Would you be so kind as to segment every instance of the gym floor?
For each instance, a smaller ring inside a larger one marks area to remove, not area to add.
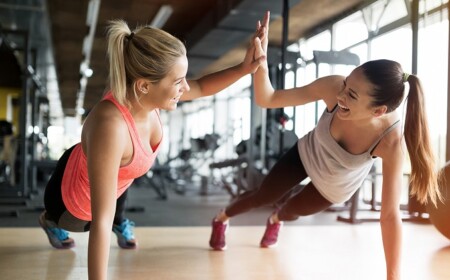
[[[230,197],[220,189],[211,189],[208,196],[201,196],[196,189],[187,190],[183,196],[171,191],[167,200],[160,200],[151,188],[136,185],[131,188],[129,193],[127,217],[136,222],[136,234],[140,244],[138,250],[125,250],[119,249],[113,236],[109,266],[110,279],[174,279],[178,280],[243,279],[337,279],[356,280],[384,279],[385,269],[380,229],[378,222],[369,222],[353,225],[337,221],[336,216],[347,213],[325,212],[284,224],[278,247],[271,249],[260,249],[258,245],[268,216],[273,210],[270,206],[233,218],[227,237],[228,247],[227,252],[213,252],[208,247],[211,220],[215,213],[229,202]],[[19,217],[1,217],[0,222],[0,266],[3,279],[87,279],[87,233],[71,233],[77,246],[69,251],[51,249],[44,232],[38,227],[37,220],[42,204],[42,195],[37,195],[23,206],[0,205],[0,211],[17,210]],[[450,279],[450,241],[429,224],[404,222],[403,280],[439,280]],[[360,211],[359,216],[378,215],[369,211]]]
[[[213,217],[219,210],[227,205],[230,201],[230,196],[222,189],[215,187],[211,187],[208,191],[208,195],[200,195],[199,187],[191,186],[185,188],[184,194],[179,194],[170,188],[168,191],[168,196],[167,200],[162,200],[153,189],[144,184],[134,184],[130,188],[128,193],[126,217],[134,221],[137,226],[209,226]],[[7,203],[5,204],[0,201],[0,212],[4,213],[8,213],[13,211],[17,213],[18,217],[3,215],[0,219],[0,227],[33,227],[38,226],[37,218],[43,208],[43,201],[42,196],[44,186],[38,188],[38,193],[24,203],[17,204]],[[240,225],[265,225],[267,217],[273,212],[273,207],[265,207],[237,217],[233,219],[233,224]],[[323,212],[314,216],[306,217],[295,222],[292,224],[305,224],[324,225],[340,223],[336,221],[336,213]]]

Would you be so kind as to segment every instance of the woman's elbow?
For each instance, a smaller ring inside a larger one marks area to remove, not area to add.
[[[255,97],[255,102],[257,106],[264,108],[270,108],[270,102],[268,102],[268,100],[261,98]]]
[[[270,92],[264,91],[266,92],[256,91],[255,89],[255,103],[259,106],[263,108],[276,108],[276,97],[274,93],[275,92]]]
[[[380,218],[380,223],[382,227],[384,226],[388,226],[388,227],[395,223],[400,223],[401,221],[401,219],[400,210],[392,210],[392,211],[381,213]]]

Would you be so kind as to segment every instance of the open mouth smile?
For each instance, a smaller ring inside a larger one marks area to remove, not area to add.
[[[339,108],[344,111],[349,111],[350,109],[349,108],[342,105],[338,103]]]

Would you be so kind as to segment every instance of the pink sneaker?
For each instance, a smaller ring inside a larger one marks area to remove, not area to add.
[[[269,248],[274,247],[278,244],[277,243],[278,236],[281,226],[282,228],[283,222],[276,223],[272,223],[269,216],[269,218],[267,221],[266,228],[265,232],[260,243],[260,247],[265,248]]]
[[[228,228],[228,222],[224,223],[220,221],[216,221],[214,217],[212,224],[212,231],[209,243],[210,247],[214,250],[222,251],[226,249],[225,235]]]

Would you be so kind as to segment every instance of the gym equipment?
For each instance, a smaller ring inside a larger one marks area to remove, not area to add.
[[[248,181],[247,179],[249,175],[248,160],[247,155],[242,155],[237,158],[233,159],[228,159],[223,161],[210,163],[208,167],[212,170],[219,170],[220,174],[220,178],[216,180],[213,175],[210,183],[224,188],[233,199],[249,189]]]
[[[212,134],[207,134],[200,138],[190,138],[190,149],[182,149],[175,157],[171,158],[164,162],[161,162],[157,159],[154,166],[144,175],[134,181],[136,184],[149,186],[154,189],[157,194],[159,199],[168,200],[168,191],[169,189],[180,195],[184,195],[189,187],[199,188],[201,195],[207,195],[207,176],[202,173],[202,169],[205,165],[205,169],[208,170],[206,166],[212,160],[214,151],[219,147],[220,136],[214,133]]]
[[[443,197],[443,201],[438,201],[435,207],[430,201],[426,207],[429,214],[430,219],[431,223],[435,226],[437,230],[450,240],[450,178],[450,161],[444,166],[443,173],[443,180],[441,186],[440,184],[441,192]]]
[[[261,183],[266,174],[266,171],[270,169],[280,157],[280,152],[283,153],[290,149],[299,139],[294,132],[283,128],[283,123],[288,117],[284,114],[275,114],[275,119],[269,117],[264,134],[262,125],[256,127],[255,132],[255,136],[253,140],[253,144],[249,145],[251,139],[243,140],[235,147],[235,151],[238,157],[214,162],[208,165],[212,171],[217,170],[220,175],[217,179],[212,172],[211,183],[224,188],[230,195],[232,199],[247,191],[257,188]],[[253,163],[264,156],[265,165],[263,168]],[[261,155],[261,142],[265,146],[264,155]],[[265,141],[262,141],[263,135],[265,135]],[[284,141],[279,141],[281,137]],[[282,144],[282,148],[279,146]]]
[[[366,180],[363,184],[347,202],[345,202],[344,206],[332,206],[327,211],[335,212],[344,211],[348,211],[348,214],[338,215],[337,220],[340,221],[352,224],[357,224],[365,222],[376,222],[380,221],[379,213],[381,209],[381,202],[376,199],[377,190],[380,186],[377,182],[376,178],[383,175],[377,172],[373,167],[371,171],[367,176]],[[406,204],[401,204],[400,207],[402,220],[412,222],[429,224],[430,220],[425,206],[418,201],[415,197],[409,196]],[[370,199],[365,199],[361,197],[361,188],[365,187],[370,187]],[[408,182],[410,174],[403,174],[405,182]],[[360,214],[363,210],[366,214],[362,218]],[[366,182],[369,186],[365,186]]]

